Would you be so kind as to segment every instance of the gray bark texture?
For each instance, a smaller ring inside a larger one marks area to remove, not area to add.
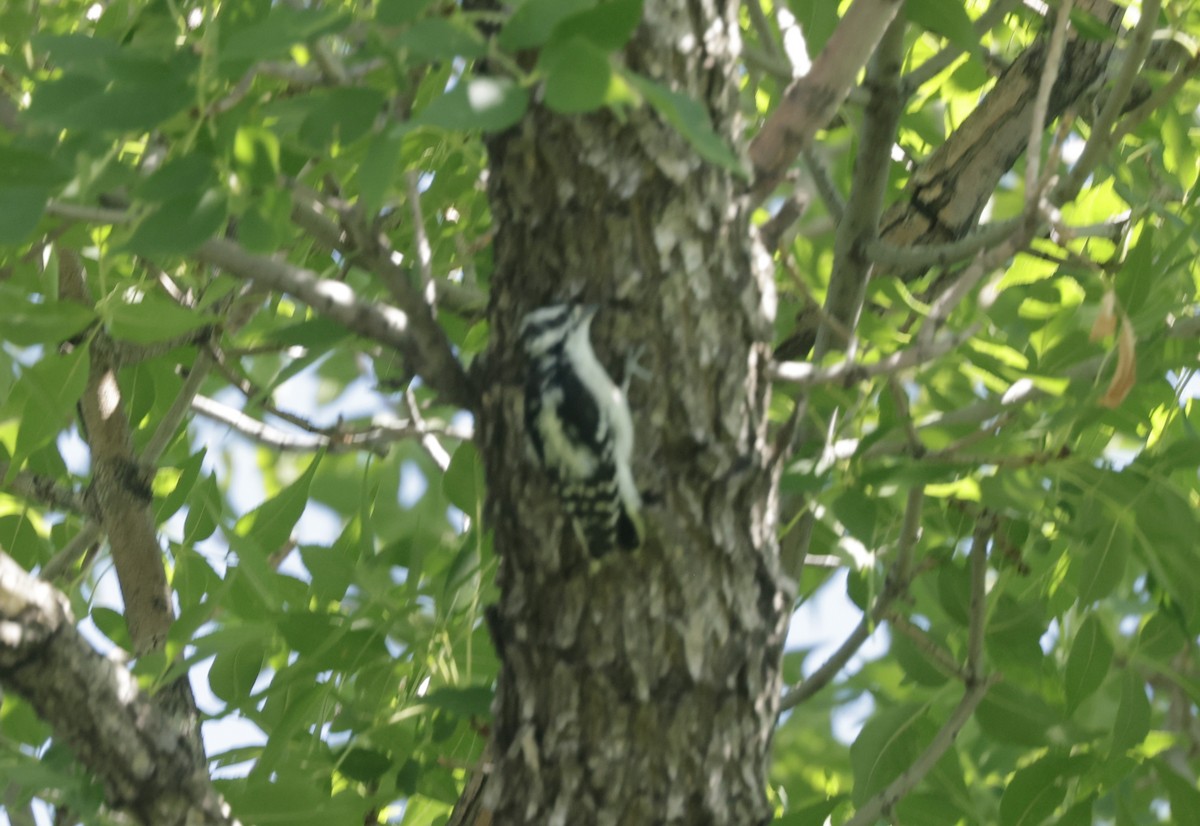
[[[490,616],[502,662],[488,780],[478,798],[478,815],[458,821],[479,824],[735,824],[745,826],[770,820],[764,782],[780,687],[779,660],[790,602],[790,589],[780,572],[766,434],[767,364],[774,306],[769,267],[751,233],[741,180],[707,163],[646,106],[619,119],[606,112],[570,119],[536,108],[515,128],[489,140],[489,193],[497,229],[491,306],[492,346],[487,359],[481,426],[502,597]],[[635,477],[646,498],[647,541],[639,551],[590,561],[536,466],[526,458],[522,420],[522,364],[516,329],[525,312],[564,299],[599,303],[592,342],[617,381],[628,375],[624,360],[635,352],[649,379],[632,377],[630,395],[635,421]],[[719,134],[735,146],[738,132],[735,63],[740,47],[735,4],[677,0],[646,5],[642,25],[625,55],[632,69],[703,101]]]

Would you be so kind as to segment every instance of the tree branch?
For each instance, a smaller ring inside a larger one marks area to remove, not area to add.
[[[885,617],[893,601],[907,589],[911,576],[912,552],[919,537],[921,513],[924,499],[924,487],[918,485],[910,489],[906,503],[904,519],[894,558],[889,569],[884,587],[873,605],[839,647],[813,674],[784,694],[780,702],[780,713],[799,705],[816,694],[837,676],[870,635],[876,623]]]
[[[123,667],[93,650],[74,627],[67,598],[47,583],[28,574],[0,550],[0,686],[23,698],[54,731],[55,739],[68,745],[82,764],[102,780],[108,805],[127,812],[145,826],[184,824],[188,826],[232,826],[236,823],[208,779],[207,768],[190,747],[188,734],[138,689],[136,679]]]
[[[393,307],[367,302],[359,298],[350,287],[340,282],[323,279],[315,272],[277,259],[249,253],[233,242],[223,239],[209,239],[196,250],[196,257],[235,276],[249,279],[292,295],[356,333],[397,348],[410,360],[416,372],[448,403],[471,409],[475,408],[476,394],[460,364],[454,356],[442,330],[431,317],[426,304],[419,324],[412,324],[414,316]],[[378,262],[388,267],[397,266],[389,262]]]
[[[138,462],[134,454],[131,431],[116,374],[118,366],[107,345],[108,337],[102,332],[93,337],[89,347],[89,375],[79,407],[92,457],[92,491],[104,533],[108,536],[126,610],[126,623],[137,655],[162,649],[174,617],[167,579],[151,509],[152,497],[150,486],[152,471]],[[60,247],[60,288],[64,297],[91,307],[93,302],[84,280],[83,264],[72,250]]]
[[[20,471],[9,477],[10,463],[0,460],[0,480],[5,480],[2,487],[9,493],[43,505],[51,509],[87,516],[92,514],[93,510],[84,496],[67,486],[61,485],[53,479],[26,471]]]
[[[928,774],[954,742],[959,732],[970,718],[992,685],[999,681],[999,675],[983,676],[983,644],[986,621],[986,545],[995,526],[994,518],[989,515],[981,518],[977,525],[970,554],[971,574],[971,597],[969,610],[968,651],[964,672],[966,687],[962,698],[923,753],[903,772],[883,790],[859,808],[845,826],[868,826],[875,823],[880,814],[887,813]]]
[[[749,154],[755,173],[752,193],[756,200],[761,200],[777,185],[801,150],[810,143],[815,133],[829,121],[855,85],[858,73],[873,53],[902,4],[899,0],[854,0],[807,74],[789,85],[780,104],[768,118],[750,145]]]
[[[872,826],[882,814],[889,811],[928,774],[954,742],[958,734],[991,688],[1000,679],[994,676],[969,686],[960,701],[924,752],[888,786],[857,809],[854,816],[847,821],[844,826]]]
[[[472,438],[471,431],[448,428],[440,430],[425,423],[398,421],[378,424],[369,428],[354,430],[341,427],[321,428],[312,427],[309,432],[291,433],[256,419],[242,411],[202,395],[197,395],[191,401],[191,408],[200,415],[226,425],[249,438],[276,449],[288,451],[313,451],[324,449],[332,453],[366,450],[382,456],[387,454],[389,448],[398,441],[415,437],[423,440],[435,437],[436,433],[464,440]]]
[[[834,265],[825,304],[825,314],[851,331],[856,327],[873,267],[866,250],[870,242],[876,239],[891,162],[891,152],[901,109],[899,97],[899,73],[903,57],[905,20],[898,17],[885,29],[869,67],[866,81],[871,97],[864,118],[859,150],[856,157],[850,198],[838,227],[834,252]],[[818,360],[833,349],[853,351],[853,342],[835,338],[837,331],[832,325],[823,322],[818,328],[813,357]]]
[[[1049,42],[1046,59],[1043,65],[1031,115],[1026,155],[1025,186],[1025,212],[1028,217],[1037,214],[1042,191],[1040,172],[1042,139],[1046,126],[1046,119],[1051,91],[1058,77],[1073,0],[1061,0]]]
[[[956,349],[978,332],[980,326],[976,324],[962,332],[925,341],[918,339],[915,344],[872,363],[862,363],[850,358],[823,368],[808,362],[784,362],[772,364],[768,370],[771,378],[806,388],[826,384],[841,384],[847,386],[871,378],[883,375],[894,375],[901,372],[926,365]]]

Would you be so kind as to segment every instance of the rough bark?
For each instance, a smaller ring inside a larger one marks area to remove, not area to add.
[[[1047,40],[1043,37],[1030,46],[1010,65],[978,107],[914,173],[905,191],[905,197],[891,208],[883,220],[880,236],[897,247],[957,240],[974,228],[984,207],[1004,175],[1025,150],[1030,134],[1030,119],[1036,90],[1045,64]],[[1048,125],[1077,103],[1102,75],[1116,41],[1090,39],[1074,34],[1069,37],[1047,108]],[[1078,4],[1079,8],[1094,15],[1111,28],[1118,28],[1125,10],[1105,0],[1087,0]]]
[[[607,113],[567,119],[537,108],[518,127],[489,141],[489,193],[497,229],[491,311],[492,333],[481,422],[502,597],[490,618],[503,664],[496,701],[492,769],[476,823],[513,824],[754,824],[769,821],[764,778],[779,694],[779,659],[790,600],[779,570],[774,503],[766,457],[767,357],[773,311],[771,283],[732,175],[701,162],[681,138],[644,108],[620,120]],[[635,477],[648,499],[648,540],[641,550],[589,563],[537,470],[525,457],[516,326],[525,311],[563,298],[593,301],[604,307],[593,328],[594,343],[613,375],[622,377],[624,357],[638,350],[650,380],[633,379],[630,393],[636,428]],[[626,56],[632,68],[705,102],[718,131],[731,140],[736,131],[737,4],[652,3]]]
[[[55,738],[69,746],[81,763],[103,781],[108,805],[131,814],[137,822],[157,826],[231,826],[234,822],[210,783],[202,756],[192,746],[194,730],[175,715],[164,713],[159,704],[139,691],[134,677],[121,666],[97,653],[75,629],[66,598],[46,583],[27,574],[9,557],[0,551],[0,686],[24,698],[54,730]]]

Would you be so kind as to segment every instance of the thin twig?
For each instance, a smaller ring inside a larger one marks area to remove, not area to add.
[[[986,625],[986,609],[987,587],[986,583],[987,563],[987,546],[996,525],[994,516],[986,515],[978,519],[970,551],[970,579],[971,585],[969,609],[969,631],[966,670],[969,679],[975,683],[982,677],[984,651],[984,632]]]
[[[429,305],[430,311],[436,315],[436,297],[432,267],[432,251],[421,206],[420,196],[419,173],[415,170],[409,170],[405,175],[407,195],[413,222],[414,244],[416,251],[416,258],[423,288],[425,302]]]
[[[927,341],[917,340],[915,344],[872,363],[862,363],[851,358],[822,368],[809,362],[784,362],[770,365],[769,373],[772,378],[802,387],[830,384],[850,385],[877,376],[891,376],[907,370],[922,367],[956,349],[978,332],[980,326],[977,322],[964,331]]]
[[[57,580],[93,547],[99,542],[102,536],[102,530],[96,520],[90,519],[84,523],[76,535],[49,561],[41,568],[40,577],[44,580],[52,582]]]
[[[947,649],[934,640],[922,629],[900,613],[892,611],[885,618],[893,629],[906,637],[928,657],[938,669],[947,675],[965,682],[967,677],[961,666]]]
[[[209,239],[194,252],[198,259],[219,267],[229,274],[248,279],[292,295],[356,333],[396,348],[413,358],[414,367],[430,387],[439,392],[445,402],[474,409],[476,394],[463,369],[451,350],[444,333],[421,302],[420,324],[411,323],[415,317],[395,307],[360,298],[351,287],[341,282],[325,279],[313,271],[281,260],[251,253],[227,239]],[[393,262],[372,257],[369,262],[377,265],[376,272],[399,268]]]
[[[827,211],[834,221],[840,223],[845,213],[845,205],[844,200],[826,164],[811,147],[806,147],[801,151],[801,155]]]
[[[412,386],[410,385],[405,389],[404,398],[411,420],[421,434],[421,443],[426,452],[438,467],[444,472],[449,468],[451,457],[432,432],[427,429],[421,414]]]
[[[1030,133],[1026,153],[1025,197],[1026,201],[1025,215],[1030,219],[1039,212],[1038,205],[1041,197],[1040,176],[1041,150],[1046,118],[1051,92],[1059,72],[1073,0],[1061,0],[1049,43],[1031,115]]]
[[[945,267],[964,260],[1009,238],[1021,227],[1025,220],[1023,216],[985,225],[956,241],[937,244],[921,244],[909,247],[897,247],[883,240],[876,239],[868,246],[868,251],[874,261],[885,267],[905,271],[923,270],[935,265]]]
[[[786,692],[780,701],[780,712],[786,711],[808,700],[833,680],[856,653],[870,635],[876,623],[886,616],[892,603],[908,589],[913,550],[919,537],[921,513],[924,497],[924,486],[918,485],[910,489],[906,504],[904,519],[894,558],[889,568],[884,587],[871,608],[833,654],[807,678]]]
[[[853,817],[846,821],[845,826],[869,826],[877,822],[880,815],[888,812],[929,773],[954,742],[958,734],[971,717],[992,686],[999,681],[999,676],[993,676],[968,687],[960,701],[924,752],[920,755],[889,785],[858,808]]]
[[[40,504],[53,510],[61,511],[83,515],[95,515],[85,497],[69,486],[61,485],[54,479],[26,471],[18,471],[9,478],[10,463],[0,460],[0,480],[4,480],[3,487],[6,492]]]

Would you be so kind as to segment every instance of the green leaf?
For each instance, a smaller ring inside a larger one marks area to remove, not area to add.
[[[1140,654],[1166,663],[1178,654],[1188,642],[1178,616],[1175,613],[1160,609],[1147,618],[1139,631],[1137,642],[1137,649]]]
[[[137,198],[143,201],[164,202],[184,197],[197,198],[203,190],[217,186],[217,174],[212,157],[201,153],[192,153],[181,157],[170,160],[150,175],[138,183],[134,191]]]
[[[1002,682],[991,688],[977,709],[975,717],[986,734],[998,742],[1033,747],[1044,745],[1054,728],[1061,725],[1063,719],[1042,699],[1008,682]]]
[[[114,644],[125,651],[132,651],[133,647],[125,618],[122,614],[112,609],[102,606],[98,606],[92,609],[90,616],[97,628]]]
[[[0,283],[0,339],[21,346],[29,346],[37,344],[55,344],[73,337],[93,322],[97,316],[91,309],[73,301],[63,301],[33,304],[26,300],[27,292]]]
[[[805,43],[808,56],[812,58],[819,54],[837,26],[839,20],[838,5],[827,0],[788,0],[787,4],[795,16],[805,36]]]
[[[368,132],[383,107],[383,96],[375,89],[350,87],[336,90],[310,93],[302,102],[308,110],[300,126],[300,138],[313,148],[323,148],[336,142],[341,145],[353,143]]]
[[[0,179],[5,190],[24,187],[41,188],[52,188],[60,186],[70,179],[70,173],[61,163],[49,155],[35,150],[14,146],[0,145]]]
[[[0,548],[24,568],[28,570],[47,561],[51,556],[49,543],[39,533],[32,523],[28,514],[15,514],[0,515]]]
[[[630,40],[642,17],[643,0],[609,0],[586,10],[574,14],[561,21],[553,31],[553,41],[567,40],[576,37],[585,38],[601,50],[611,52],[621,48]]]
[[[237,707],[245,703],[262,668],[265,657],[265,645],[257,640],[242,644],[232,649],[217,652],[209,672],[209,683],[214,695],[232,706]]]
[[[292,531],[307,505],[310,485],[323,454],[317,454],[298,478],[278,493],[239,519],[235,527],[236,535],[254,539],[267,554],[272,553],[282,547],[290,538]]]
[[[973,24],[962,3],[943,0],[907,0],[905,4],[905,14],[908,20],[929,31],[944,37],[952,44],[968,54],[979,52],[979,43],[974,31]]]
[[[1113,727],[1110,757],[1120,756],[1141,744],[1149,732],[1150,722],[1150,706],[1142,679],[1137,672],[1130,670],[1123,675],[1120,701]]]
[[[51,129],[73,129],[96,132],[141,131],[150,129],[181,111],[195,100],[186,75],[179,72],[186,67],[160,62],[147,64],[143,69],[145,74],[137,79],[124,78],[108,85],[96,77],[68,75],[40,86],[27,112],[30,122]]]
[[[876,500],[857,488],[846,488],[832,503],[832,512],[851,535],[869,544],[874,540],[878,507]]]
[[[423,60],[450,60],[456,58],[482,58],[487,52],[486,43],[474,27],[458,23],[456,19],[436,17],[418,21],[411,26],[394,41],[394,47],[406,49]]]
[[[235,31],[221,42],[219,57],[222,62],[249,60],[261,60],[286,55],[292,46],[342,29],[349,20],[339,8],[299,8],[286,4],[275,4],[264,19]]]
[[[1200,811],[1200,792],[1196,788],[1194,782],[1183,778],[1164,760],[1157,759],[1153,763],[1162,787],[1166,790],[1171,809],[1172,818],[1170,822],[1178,824],[1196,824],[1196,814]]]
[[[400,155],[401,141],[395,135],[384,133],[373,137],[367,147],[362,160],[356,169],[355,177],[364,209],[367,214],[376,214],[383,205],[388,193],[392,191],[396,165]]]
[[[484,77],[461,81],[454,88],[431,101],[412,121],[413,125],[428,125],[450,130],[469,130],[498,131],[513,125],[524,115],[529,103],[528,91],[505,78]]]
[[[386,772],[392,767],[392,760],[387,754],[376,750],[357,748],[352,748],[345,751],[338,759],[338,767],[342,774],[361,783],[374,783]]]
[[[1006,785],[1000,804],[1000,821],[1003,826],[1035,826],[1044,822],[1065,798],[1066,790],[1062,780],[1068,761],[1060,756],[1047,756],[1016,772]]]
[[[464,513],[473,517],[478,511],[482,497],[483,474],[481,461],[477,450],[472,442],[463,442],[454,452],[449,466],[443,477],[443,491],[448,501]]]
[[[0,190],[0,245],[16,245],[25,241],[37,227],[49,198],[49,190],[41,186],[22,186],[4,185]]]
[[[607,54],[582,37],[573,37],[563,41],[556,40],[542,51],[539,65],[546,75],[545,86],[545,101],[547,106],[561,113],[572,114],[590,111],[602,105],[606,99],[613,76]]]
[[[115,299],[101,304],[100,309],[109,330],[114,338],[140,344],[145,344],[177,338],[191,331],[215,323],[217,319],[181,306],[168,298],[157,293],[138,294],[134,291],[128,291],[122,298],[127,300]]]
[[[433,0],[380,0],[376,5],[375,17],[377,22],[386,25],[401,25],[416,20],[425,9],[431,4]]]
[[[748,173],[729,147],[713,130],[707,111],[700,103],[686,95],[668,89],[638,74],[627,71],[622,74],[629,84],[636,88],[658,113],[688,141],[701,157],[720,166],[744,179],[748,179]]]
[[[557,25],[572,15],[595,6],[597,0],[529,0],[516,9],[502,29],[498,37],[498,43],[505,51],[516,51],[541,45],[547,41]]]
[[[274,327],[267,331],[263,340],[289,346],[299,346],[324,350],[351,336],[349,331],[343,326],[322,316],[315,316],[293,324]]]
[[[1084,619],[1072,644],[1066,666],[1065,685],[1068,714],[1073,713],[1082,701],[1095,692],[1107,675],[1112,661],[1113,647],[1098,619],[1092,614]]]
[[[212,188],[196,197],[195,193],[184,194],[166,201],[139,223],[125,245],[136,253],[149,257],[175,255],[189,252],[216,234],[223,226],[227,213],[227,205],[224,193]]]
[[[495,693],[490,686],[479,685],[462,687],[443,687],[429,693],[424,699],[424,703],[432,707],[441,709],[463,717],[473,717],[486,718],[490,716],[490,707]]]
[[[1161,133],[1164,147],[1163,159],[1166,170],[1176,177],[1178,183],[1185,192],[1192,188],[1200,171],[1198,167],[1198,153],[1194,139],[1190,133],[1192,122],[1192,114],[1185,115],[1172,107],[1166,107],[1163,112],[1162,127]]]
[[[1143,306],[1157,280],[1154,268],[1154,253],[1156,234],[1156,227],[1152,220],[1144,220],[1137,225],[1140,227],[1136,242],[1123,263],[1117,275],[1115,287],[1120,306],[1132,316],[1136,316]]]
[[[906,770],[929,742],[932,732],[923,706],[916,704],[907,704],[876,713],[864,726],[850,749],[850,755],[854,778],[852,797],[856,805],[860,805]]]
[[[79,70],[96,74],[107,73],[109,69],[108,62],[120,53],[120,44],[110,39],[78,33],[62,34],[39,32],[31,38],[30,44],[36,52],[45,53],[59,70]]]
[[[206,539],[213,534],[220,521],[223,503],[223,497],[214,475],[208,474],[195,486],[192,493],[188,498],[188,510],[184,527],[184,541],[190,545]]]
[[[163,496],[159,497],[155,512],[155,523],[160,525],[181,508],[191,494],[199,478],[206,453],[206,449],[202,448],[178,465],[178,475],[170,492]]]
[[[1130,530],[1121,519],[1114,519],[1108,524],[1103,526],[1091,537],[1080,554],[1071,556],[1071,570],[1076,582],[1080,604],[1087,605],[1106,597],[1113,592],[1123,579],[1132,545],[1132,538]]]
[[[86,347],[81,346],[66,354],[46,353],[32,366],[24,370],[14,386],[7,408],[20,412],[20,423],[10,472],[16,469],[24,458],[54,439],[63,428],[75,415],[75,407],[87,384],[89,365]]]

